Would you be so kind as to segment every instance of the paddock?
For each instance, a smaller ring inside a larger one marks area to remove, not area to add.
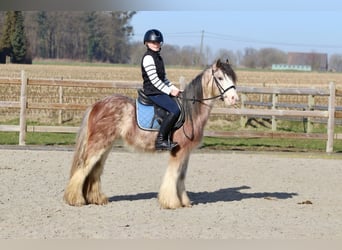
[[[109,155],[102,177],[102,187],[110,202],[104,206],[89,205],[81,207],[73,207],[65,204],[63,200],[64,189],[68,179],[74,148],[0,146],[0,239],[83,239],[87,238],[112,239],[341,239],[342,235],[342,155],[336,154],[331,155],[312,153],[261,153],[249,152],[196,150],[190,157],[187,179],[187,188],[189,196],[193,203],[193,207],[174,210],[160,209],[157,200],[157,193],[167,166],[167,153],[141,154],[115,148]]]

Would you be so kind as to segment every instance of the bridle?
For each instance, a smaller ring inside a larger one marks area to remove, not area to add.
[[[233,85],[225,89],[222,86],[217,78],[216,78],[214,69],[212,69],[212,77],[220,93],[221,94],[212,97],[206,98],[200,98],[202,99],[195,98],[195,96],[192,97],[194,98],[184,98],[181,96],[176,97],[185,101],[192,101],[193,105],[196,102],[203,104],[203,101],[216,99],[219,98],[223,101],[224,99],[224,94],[231,89],[236,89],[235,85]],[[185,128],[186,127],[182,126],[184,135],[190,140],[192,141],[194,139],[194,135],[193,131],[194,131],[192,116],[191,114],[189,118],[190,119],[190,123],[192,128],[192,132],[190,136],[186,133]]]
[[[224,94],[231,89],[236,89],[235,85],[233,85],[225,89],[222,86],[217,79],[214,74],[215,73],[213,69],[212,70],[212,75],[214,79],[214,81],[218,89],[219,89],[220,95],[219,95],[209,98],[206,99],[213,99],[220,98],[223,102],[224,98]]]
[[[192,101],[193,103],[197,102],[201,102],[200,103],[207,100],[211,100],[219,98],[222,102],[224,99],[224,94],[231,89],[236,89],[235,85],[233,85],[225,89],[222,86],[219,82],[215,75],[214,74],[215,72],[213,68],[212,70],[212,76],[215,83],[220,93],[221,94],[211,97],[207,98],[203,98],[199,99],[200,98],[195,98],[195,96],[192,97],[194,98],[183,98],[182,96],[178,96],[178,98],[179,98],[186,101]]]

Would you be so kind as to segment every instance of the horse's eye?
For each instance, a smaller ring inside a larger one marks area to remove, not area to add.
[[[218,77],[218,78],[220,81],[223,80],[223,77]]]

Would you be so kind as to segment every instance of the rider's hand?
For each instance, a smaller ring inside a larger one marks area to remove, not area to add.
[[[173,88],[170,93],[171,96],[178,96],[178,95],[180,92],[181,91],[177,88]]]

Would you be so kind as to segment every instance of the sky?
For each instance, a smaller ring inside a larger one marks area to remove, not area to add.
[[[203,39],[203,47],[209,47],[213,53],[217,52],[221,48],[234,51],[240,50],[242,51],[246,48],[276,48],[286,52],[312,52],[334,54],[342,54],[342,8],[340,3],[336,9],[330,4],[331,8],[316,6],[315,8],[307,9],[294,6],[284,10],[276,7],[263,10],[256,6],[251,5],[245,10],[237,8],[233,10],[212,10],[208,11],[198,10],[184,10],[138,11],[133,17],[131,21],[134,31],[133,41],[142,41],[144,34],[148,29],[155,28],[160,30],[163,34],[165,44],[176,45],[181,47],[189,45],[200,48],[202,37]],[[251,1],[251,3],[260,3],[260,1]],[[329,1],[319,1],[328,4]],[[290,5],[292,0],[287,1]]]
[[[131,21],[134,31],[133,41],[142,41],[145,33],[148,29],[155,28],[163,32],[165,44],[182,46],[192,46],[200,48],[201,42],[203,37],[203,49],[209,47],[215,54],[220,48],[235,51],[247,48],[276,48],[286,52],[312,52],[334,54],[342,54],[342,0],[336,0],[95,0],[33,0],[29,1],[15,0],[8,1],[0,0],[0,10],[20,9],[25,10],[76,10],[91,11],[95,10],[118,11],[137,11]]]

